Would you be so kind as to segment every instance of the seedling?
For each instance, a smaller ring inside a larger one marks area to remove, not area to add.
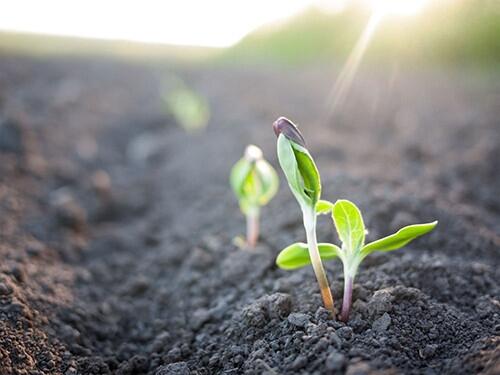
[[[163,96],[164,102],[166,106],[166,110],[173,115],[177,122],[183,129],[189,133],[194,133],[203,130],[208,124],[210,116],[210,107],[208,102],[202,95],[191,88],[183,81],[179,78],[172,76],[170,84],[172,86]]]
[[[437,224],[437,220],[430,223],[410,225],[403,228],[391,235],[365,245],[365,227],[361,213],[354,203],[347,200],[339,200],[334,204],[327,201],[319,201],[316,207],[316,214],[331,214],[341,243],[341,248],[335,245],[326,243],[319,245],[321,259],[326,260],[340,258],[343,264],[344,272],[344,293],[340,320],[347,322],[351,308],[353,284],[359,265],[367,256],[376,251],[386,252],[396,250],[401,248],[413,240],[433,230]],[[299,268],[310,264],[312,260],[308,258],[306,245],[302,243],[296,243],[282,250],[277,259],[277,265],[281,268],[290,270]]]
[[[279,186],[279,180],[277,174],[274,169],[263,157],[263,153],[257,146],[249,145],[245,151],[244,157],[237,162],[231,170],[230,181],[231,186],[235,194],[239,201],[240,209],[246,217],[247,227],[247,245],[252,248],[256,245],[259,235],[259,221],[260,207],[264,206],[273,198],[277,191]]]
[[[303,265],[312,264],[325,307],[335,315],[335,311],[333,299],[327,278],[322,263],[320,255],[322,248],[318,248],[316,233],[316,214],[315,209],[321,194],[321,185],[319,173],[312,157],[307,149],[303,136],[295,125],[288,119],[281,117],[273,124],[274,131],[278,138],[277,143],[277,150],[279,162],[288,182],[290,189],[298,202],[302,211],[303,217],[303,222],[306,233],[307,245],[302,243],[304,252],[301,255],[308,261]]]

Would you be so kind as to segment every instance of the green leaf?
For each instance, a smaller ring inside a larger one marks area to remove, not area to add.
[[[277,144],[278,158],[291,190],[301,206],[314,207],[320,196],[321,188],[319,173],[314,162],[307,149],[291,141],[282,134],[279,134]]]
[[[282,250],[276,259],[276,263],[281,269],[290,270],[297,269],[311,264],[308,247],[306,243],[295,243]],[[326,243],[319,243],[318,247],[320,254],[321,260],[329,260],[337,257],[341,257],[342,255],[341,249],[332,244]]]
[[[260,156],[258,159],[251,159],[244,157],[237,162],[231,171],[230,178],[230,184],[235,194],[239,201],[242,212],[246,214],[250,210],[255,209],[268,203],[273,198],[277,191],[279,186],[279,180],[276,172],[272,166]]]
[[[279,186],[279,179],[277,174],[273,167],[265,160],[259,160],[256,164],[257,177],[260,181],[261,189],[258,199],[258,203],[262,206],[267,204],[274,196],[278,190]]]
[[[250,163],[244,158],[242,158],[234,165],[231,171],[230,178],[230,184],[234,192],[238,199],[241,199],[244,195],[244,186],[247,179],[251,171],[252,167],[251,163]]]
[[[207,126],[210,116],[210,108],[206,99],[194,91],[190,89],[183,84],[179,84],[179,86],[167,94],[164,98],[168,111],[171,112],[178,122],[186,131],[191,132],[201,130]]]
[[[320,215],[327,214],[328,214],[333,211],[334,204],[326,200],[319,200],[316,205],[316,214]]]
[[[347,200],[339,200],[334,204],[332,217],[334,221],[339,237],[343,244],[343,248],[352,253],[358,252],[364,244],[365,236],[365,229],[361,213],[355,204]]]
[[[435,222],[420,224],[410,225],[403,228],[394,234],[370,243],[362,248],[362,256],[364,257],[375,251],[384,251],[382,252],[396,250],[404,246],[413,240],[433,230],[439,221],[433,221]]]
[[[310,198],[312,203],[315,204],[319,199],[321,191],[321,187],[320,176],[317,168],[312,158],[307,149],[295,143],[291,142],[294,153],[296,158],[299,171],[303,181],[304,187],[304,193]]]

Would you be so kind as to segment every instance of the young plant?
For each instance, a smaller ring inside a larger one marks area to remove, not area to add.
[[[433,230],[437,224],[437,220],[430,223],[410,225],[403,228],[391,235],[365,245],[365,227],[361,213],[354,203],[347,200],[339,200],[334,204],[327,201],[319,201],[316,207],[317,214],[326,214],[331,213],[341,244],[341,248],[332,244],[319,244],[321,258],[325,260],[338,258],[342,261],[344,270],[344,293],[340,320],[347,322],[351,308],[353,284],[359,265],[367,256],[376,251],[386,252],[396,250],[401,248],[413,240]],[[281,268],[292,270],[305,266],[311,262],[307,257],[307,250],[304,244],[296,243],[283,250],[277,258],[277,265]]]
[[[274,131],[278,138],[277,143],[277,150],[279,162],[292,192],[299,204],[303,215],[303,222],[306,233],[307,245],[303,244],[304,253],[300,254],[308,261],[304,264],[312,264],[325,307],[335,315],[335,311],[333,299],[329,285],[322,263],[320,253],[330,250],[322,246],[318,247],[316,235],[316,206],[321,194],[321,187],[320,176],[314,161],[306,147],[304,139],[295,124],[281,116],[273,125]]]
[[[276,172],[273,168],[263,157],[263,153],[257,146],[249,145],[245,151],[244,157],[237,162],[231,170],[230,181],[231,186],[235,194],[239,201],[240,208],[246,217],[247,225],[247,245],[250,247],[255,247],[259,234],[259,219],[260,207],[265,205],[273,198],[277,191],[279,186],[279,180]]]

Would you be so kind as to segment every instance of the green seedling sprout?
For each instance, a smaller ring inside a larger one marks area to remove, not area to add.
[[[277,191],[279,186],[279,180],[276,172],[272,166],[264,159],[261,149],[253,145],[248,145],[245,151],[244,157],[237,162],[231,170],[230,181],[231,186],[239,202],[241,210],[246,217],[247,227],[247,245],[252,248],[256,245],[259,235],[259,221],[260,207],[264,206],[273,198]]]
[[[319,173],[312,157],[306,147],[304,139],[296,125],[286,118],[282,117],[272,124],[274,131],[278,138],[277,143],[277,150],[279,162],[288,182],[290,189],[298,202],[302,211],[303,217],[303,222],[306,233],[307,245],[303,244],[305,252],[301,255],[306,257],[307,264],[312,264],[317,281],[319,285],[324,305],[335,317],[335,310],[333,298],[321,259],[320,255],[322,248],[318,247],[316,235],[316,206],[321,194],[321,183]]]
[[[202,95],[191,88],[179,78],[173,77],[171,81],[172,88],[162,96],[166,106],[166,110],[173,115],[179,125],[188,133],[194,133],[203,130],[208,124],[210,117],[210,107],[208,101]]]
[[[316,214],[331,214],[341,243],[341,248],[332,244],[325,243],[319,244],[320,255],[323,260],[339,258],[343,262],[344,274],[344,291],[342,307],[340,318],[344,323],[348,321],[352,303],[353,282],[360,264],[367,256],[376,251],[386,252],[399,249],[406,245],[413,240],[433,230],[437,224],[437,220],[430,223],[410,225],[403,228],[391,235],[365,245],[365,227],[361,213],[354,203],[347,200],[339,200],[334,204],[327,201],[319,201],[316,207]],[[299,268],[310,264],[312,259],[308,259],[307,246],[302,243],[296,243],[282,250],[277,259],[277,265],[281,268],[290,270]]]

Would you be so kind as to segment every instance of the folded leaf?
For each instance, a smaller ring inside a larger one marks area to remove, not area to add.
[[[238,199],[241,199],[244,193],[243,190],[245,181],[248,177],[252,170],[252,164],[248,162],[244,157],[235,164],[231,171],[230,178],[230,183],[233,190]]]
[[[231,170],[230,181],[231,186],[240,203],[240,207],[243,213],[247,214],[249,210],[254,210],[261,206],[266,205],[269,201],[276,194],[279,184],[279,180],[275,171],[269,163],[262,158],[262,153],[258,159],[251,160],[246,156],[239,160]],[[249,146],[254,147],[261,153],[260,149],[255,146]]]
[[[273,167],[265,160],[259,160],[256,164],[257,177],[260,182],[261,190],[258,199],[259,204],[263,206],[265,205],[273,198],[277,191],[279,186],[279,179],[277,174]]]
[[[365,229],[361,213],[355,204],[347,200],[338,200],[334,206],[332,215],[339,237],[343,244],[343,247],[353,254],[359,251],[364,244],[365,236]]]
[[[310,154],[307,149],[298,144],[292,143],[292,147],[295,155],[299,172],[303,182],[304,188],[304,192],[308,197],[311,201],[313,208],[320,197],[321,191],[321,187],[320,176],[317,168]]]
[[[287,138],[282,134],[278,135],[277,149],[279,162],[282,168],[291,190],[297,200],[302,207],[309,207],[313,208],[320,196],[321,188],[319,173],[313,160],[307,149]]]
[[[319,200],[316,205],[316,214],[318,215],[325,214],[329,214],[333,209],[334,204],[326,200]]]
[[[306,243],[295,243],[282,250],[276,259],[276,263],[281,269],[290,270],[297,269],[311,264],[308,247]],[[319,243],[318,247],[320,254],[321,260],[330,260],[342,256],[341,249],[332,244],[324,243]]]
[[[435,222],[420,224],[410,225],[403,228],[394,234],[368,244],[362,248],[362,256],[364,257],[375,251],[389,251],[396,250],[404,246],[413,240],[433,230],[438,222],[434,221]]]
[[[285,175],[287,181],[292,192],[301,205],[308,203],[303,194],[304,185],[300,174],[294,152],[290,141],[284,136],[280,134],[278,137],[277,146],[278,157],[280,165]]]

